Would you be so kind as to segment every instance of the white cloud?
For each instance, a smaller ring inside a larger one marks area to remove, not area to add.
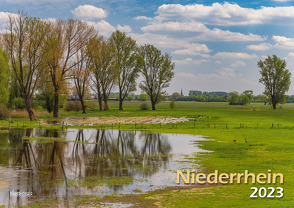
[[[294,38],[289,38],[282,36],[273,36],[272,39],[276,42],[275,47],[281,49],[294,49]]]
[[[152,18],[144,16],[138,16],[133,19],[135,20],[146,20],[151,21],[152,19]]]
[[[104,20],[102,20],[98,22],[87,21],[87,23],[94,27],[99,33],[103,35],[108,36],[113,32],[117,29],[116,28]]]
[[[232,52],[219,52],[214,55],[214,58],[221,59],[253,59],[257,58],[257,55],[255,54],[240,53]]]
[[[173,48],[178,48],[189,47],[190,45],[189,40],[185,39],[173,38],[166,35],[155,34],[149,33],[140,34],[136,33],[130,33],[129,35],[134,39],[140,44],[142,45],[147,44],[152,44],[156,46],[156,47]]]
[[[246,63],[242,61],[237,61],[231,64],[231,65],[233,68],[244,67],[246,66]]]
[[[12,17],[16,17],[17,15],[17,14],[6,12],[0,12],[0,30],[5,29],[6,23],[8,22],[10,14]]]
[[[189,46],[189,47],[185,49],[181,49],[173,51],[174,54],[183,55],[199,55],[203,53],[209,53],[210,51],[206,45],[205,44],[193,43]]]
[[[143,32],[161,33],[165,34],[170,33],[170,34],[175,33],[183,33],[186,35],[188,34],[189,38],[198,41],[262,41],[267,38],[261,36],[250,33],[247,35],[237,32],[233,32],[226,30],[225,31],[217,28],[211,29],[207,28],[204,24],[194,21],[189,22],[153,22],[152,24],[145,26],[141,28]]]
[[[201,21],[205,24],[218,25],[238,25],[261,24],[273,23],[278,24],[293,24],[294,16],[294,6],[282,7],[262,7],[259,9],[247,8],[241,7],[237,4],[233,4],[226,2],[222,4],[218,3],[214,3],[210,6],[206,6],[201,4],[192,4],[188,5],[174,4],[165,4],[159,7],[157,13],[159,14],[155,19],[162,21],[162,20],[179,19],[192,19]]]
[[[273,46],[270,44],[266,43],[262,43],[258,45],[249,45],[246,47],[250,50],[259,51],[263,51],[271,49]]]
[[[172,60],[176,63],[174,64],[201,64],[209,61],[206,59],[193,60],[192,58],[187,58],[183,60]]]
[[[74,16],[74,17],[82,19],[91,20],[89,19],[105,18],[107,16],[107,12],[101,8],[96,7],[91,5],[81,5],[71,11]]]
[[[132,30],[130,26],[126,25],[123,26],[119,25],[118,24],[117,29],[123,32],[129,33],[133,31]]]

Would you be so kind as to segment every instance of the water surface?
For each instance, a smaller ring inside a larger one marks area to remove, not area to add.
[[[26,205],[31,201],[49,198],[61,198],[69,202],[74,195],[95,195],[99,196],[117,194],[141,193],[158,188],[176,185],[176,170],[197,169],[196,165],[188,161],[184,162],[186,156],[205,151],[198,147],[195,141],[204,140],[200,136],[177,134],[166,134],[141,131],[129,131],[94,129],[68,129],[64,131],[37,129],[14,129],[7,133],[0,133],[0,180],[9,182],[9,187],[0,187],[0,205]],[[31,196],[16,196],[12,193],[31,193]]]

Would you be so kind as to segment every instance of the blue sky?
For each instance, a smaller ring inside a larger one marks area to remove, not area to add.
[[[288,94],[294,94],[294,0],[241,1],[199,1],[180,1],[174,0],[152,1],[130,0],[43,0],[0,0],[0,26],[5,24],[8,13],[16,13],[21,10],[32,16],[36,16],[44,19],[53,18],[67,19],[72,18],[88,21],[92,25],[103,35],[108,36],[116,29],[120,29],[132,37],[140,44],[152,44],[164,51],[171,54],[176,65],[175,70],[175,76],[166,92],[171,93],[183,89],[185,95],[190,90],[215,91],[242,91],[250,89],[254,90],[254,94],[262,93],[264,88],[258,81],[260,76],[257,62],[269,55],[275,54],[287,61],[289,69],[292,73],[293,83]]]

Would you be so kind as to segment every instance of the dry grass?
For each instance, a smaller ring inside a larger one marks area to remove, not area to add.
[[[27,110],[14,110],[10,112],[10,116],[13,118],[29,118],[29,116]],[[39,112],[34,111],[35,116],[38,117],[39,117]]]

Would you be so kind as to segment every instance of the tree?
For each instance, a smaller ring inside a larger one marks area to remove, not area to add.
[[[249,99],[248,95],[244,94],[240,96],[240,103],[243,105],[248,105],[246,104],[250,103],[250,99]]]
[[[114,51],[113,55],[114,61],[114,66],[116,71],[117,83],[119,91],[119,110],[123,110],[123,102],[129,93],[136,90],[136,82],[135,82],[138,77],[138,69],[136,63],[136,53],[135,55],[136,47],[136,41],[131,38],[126,36],[126,34],[118,30],[113,32],[109,40],[110,44]]]
[[[167,87],[168,87],[170,82],[173,78],[174,74],[173,70],[175,66],[173,62],[172,64],[171,58],[168,54],[162,55],[161,51],[156,48],[152,45],[143,45],[138,50],[138,64],[140,68],[140,71],[144,79],[140,84],[140,88],[148,95],[151,101],[152,110],[156,110],[155,106],[164,99],[165,91],[162,90]]]
[[[58,20],[50,23],[50,32],[48,32],[46,42],[46,48],[49,50],[46,54],[46,63],[49,70],[54,90],[54,102],[53,117],[59,117],[59,99],[60,95],[66,87],[66,81],[70,76],[69,71],[81,62],[75,59],[81,48],[83,48],[93,34],[94,28],[89,26],[86,22],[78,21],[70,19],[66,21]]]
[[[180,93],[176,92],[175,91],[172,95],[172,99],[175,100],[176,100],[182,97],[182,95]]]
[[[147,101],[148,99],[148,95],[146,94],[140,94],[139,96],[139,100],[142,101]]]
[[[285,99],[285,94],[289,89],[290,83],[291,83],[290,79],[291,73],[286,69],[286,65],[287,65],[285,60],[282,60],[275,55],[273,55],[273,57],[268,56],[264,61],[259,61],[257,65],[260,69],[261,79],[260,77],[259,82],[263,84],[265,87],[265,91],[264,93],[271,101],[273,109],[276,109],[276,105],[279,103],[283,103]]]
[[[46,22],[37,18],[28,17],[26,14],[21,13],[16,16],[10,16],[7,26],[8,33],[4,37],[5,47],[8,53],[9,53],[12,70],[19,86],[21,91],[21,95],[24,100],[29,116],[31,121],[36,119],[36,118],[32,109],[31,101],[34,94],[38,86],[41,74],[45,67],[44,62],[46,52],[44,45],[44,40],[49,30]]]
[[[239,105],[240,104],[240,100],[239,93],[234,91],[235,92],[231,92],[229,98],[228,97],[229,105]]]
[[[247,95],[249,99],[249,104],[251,102],[254,96],[253,94],[253,90],[246,90],[241,94],[243,95]]]
[[[88,49],[91,62],[92,66],[92,74],[91,78],[94,84],[93,90],[96,92],[98,99],[100,109],[102,112],[102,98],[104,102],[104,110],[109,110],[108,101],[109,96],[116,82],[116,72],[113,66],[113,47],[109,43],[109,41],[107,41],[101,36],[97,35],[97,36],[91,39],[88,45]]]
[[[9,79],[9,59],[8,54],[4,52],[0,45],[0,104],[7,106],[9,99],[9,91],[8,87]]]
[[[90,60],[88,56],[86,48],[86,44],[84,47],[80,48],[75,58],[77,63],[71,70],[72,77],[74,81],[75,86],[75,90],[78,96],[81,103],[83,114],[87,114],[87,111],[85,103],[84,98],[86,94],[89,90],[88,88],[89,84],[89,78],[91,70],[90,65]]]

